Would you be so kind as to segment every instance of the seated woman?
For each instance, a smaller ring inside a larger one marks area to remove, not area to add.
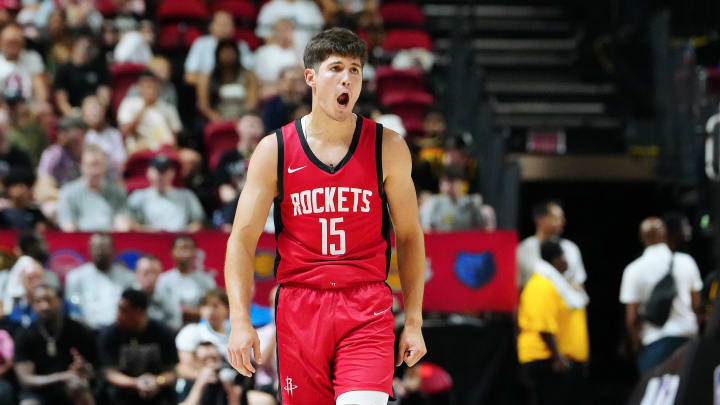
[[[233,39],[219,40],[215,54],[215,66],[211,74],[200,77],[196,87],[198,103],[198,108],[209,121],[214,122],[236,120],[246,113],[255,109],[258,103],[258,86],[256,76],[252,72],[245,69],[240,62],[240,53],[236,43]]]

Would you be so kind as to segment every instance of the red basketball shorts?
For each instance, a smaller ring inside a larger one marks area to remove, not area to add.
[[[392,396],[392,383],[394,368],[394,344],[392,304],[392,297],[389,287],[382,281],[339,289],[317,289],[285,284],[279,288],[276,303],[277,344],[279,387],[284,405],[335,405],[336,398],[345,392],[361,390],[382,391]]]

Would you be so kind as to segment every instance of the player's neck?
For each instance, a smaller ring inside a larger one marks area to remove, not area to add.
[[[354,129],[356,117],[353,113],[343,121],[338,121],[329,117],[321,111],[313,111],[306,117],[305,138],[311,137],[318,140],[331,142],[344,139],[352,136]]]

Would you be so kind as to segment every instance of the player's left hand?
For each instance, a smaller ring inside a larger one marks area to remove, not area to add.
[[[400,366],[404,361],[408,367],[411,367],[417,363],[427,352],[421,329],[419,326],[411,326],[405,325],[400,337],[396,362],[396,366]]]

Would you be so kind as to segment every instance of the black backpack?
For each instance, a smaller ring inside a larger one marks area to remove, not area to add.
[[[641,315],[642,319],[653,324],[658,327],[662,327],[667,321],[671,313],[673,301],[677,295],[677,288],[675,280],[672,273],[674,261],[674,253],[670,260],[669,272],[655,285],[650,295],[648,300],[644,305]]]

